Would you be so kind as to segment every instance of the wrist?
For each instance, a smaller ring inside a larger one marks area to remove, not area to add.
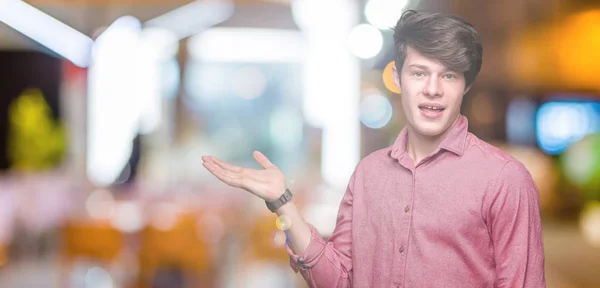
[[[284,215],[290,215],[294,208],[296,208],[295,204],[293,200],[290,200],[274,212],[279,216]]]
[[[267,202],[272,202],[277,200],[286,192],[287,188],[286,186],[283,187],[278,189],[277,193],[271,194],[262,199]]]
[[[285,189],[283,193],[282,191],[281,193],[277,195],[269,196],[265,197],[265,202],[272,202],[277,200],[285,193]]]

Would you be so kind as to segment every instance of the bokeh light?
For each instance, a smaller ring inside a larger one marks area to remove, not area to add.
[[[115,210],[115,203],[113,195],[107,190],[103,189],[99,189],[92,192],[88,197],[85,204],[86,210],[89,216],[94,219],[99,220],[108,220],[114,214]]]
[[[401,92],[396,85],[393,78],[393,68],[395,65],[395,61],[392,61],[386,65],[382,74],[383,82],[386,88],[390,91],[397,94],[400,94]]]
[[[378,129],[383,127],[389,123],[392,117],[392,106],[389,100],[385,97],[379,94],[373,94],[366,97],[361,101],[360,106],[360,121],[366,126],[373,129]]]
[[[180,87],[180,68],[179,64],[175,58],[174,58],[166,62],[164,68],[161,79],[162,79],[161,91],[164,98],[169,99],[174,99]]]
[[[506,130],[508,141],[512,144],[518,144],[531,145],[536,143],[535,138],[535,118],[537,106],[533,99],[525,98],[518,98],[510,101],[506,114]]]
[[[193,60],[205,63],[209,62],[216,63],[266,63],[283,62],[290,63],[303,61],[305,54],[305,40],[299,31],[291,29],[259,28],[240,27],[214,27],[190,37],[187,42],[188,51]]]
[[[114,287],[113,280],[108,272],[104,269],[100,267],[93,267],[88,270],[85,277],[85,288],[110,288]]]
[[[254,99],[260,97],[264,93],[267,86],[267,79],[263,72],[259,68],[248,66],[250,67],[244,67],[238,70],[236,74],[235,80],[230,84],[233,90],[240,98],[247,99]]]
[[[155,228],[162,231],[167,231],[171,229],[176,225],[179,218],[179,214],[181,213],[181,208],[177,205],[173,203],[158,203],[154,208],[152,212],[151,221],[151,225]]]
[[[222,66],[216,65],[203,65],[196,61],[191,61],[187,66],[185,74],[184,88],[187,95],[196,102],[208,105],[212,104],[210,102],[219,100],[216,96],[226,91],[228,84],[228,69]]]
[[[547,153],[556,155],[561,153],[571,144],[581,139],[585,136],[592,133],[600,132],[600,103],[588,102],[549,102],[542,105],[537,112],[536,131],[538,143],[541,149]]]
[[[153,79],[151,69],[141,69],[141,67],[151,64],[140,57],[145,54],[140,52],[139,37],[141,29],[141,24],[138,19],[131,16],[123,16],[114,21],[96,41],[93,47],[94,59],[88,71],[88,94],[86,99],[87,111],[86,146],[86,171],[89,179],[97,186],[105,186],[112,185],[129,159],[132,149],[132,143],[136,133],[141,132],[148,132],[153,129],[160,119],[160,113],[156,113],[152,89],[144,89],[153,87],[155,82],[148,83],[148,79]]]
[[[586,89],[598,89],[598,75],[600,72],[600,40],[600,10],[596,9],[581,11],[572,15],[566,19],[559,21],[554,31],[557,41],[545,41],[539,48],[556,52],[550,55],[553,57],[550,61],[544,61],[543,69],[550,70],[557,80],[573,88],[585,90]],[[552,67],[547,64],[554,64]],[[593,2],[597,4],[598,0]],[[568,38],[568,41],[563,41]]]
[[[273,245],[277,248],[284,248],[286,243],[286,236],[284,231],[280,230],[275,230],[271,235],[271,241]]]
[[[380,29],[389,29],[394,27],[404,11],[409,1],[407,0],[370,0],[365,7],[365,15],[369,23],[374,26]]]
[[[212,212],[208,212],[203,214],[200,218],[197,223],[198,233],[199,238],[206,243],[218,243],[225,235],[225,224],[221,216]]]
[[[132,233],[140,231],[144,225],[144,221],[143,217],[142,210],[139,204],[134,202],[128,201],[124,201],[116,204],[115,214],[111,218],[111,225],[117,229],[123,232],[128,233]]]
[[[595,134],[587,136],[581,140],[571,145],[566,152],[562,155],[561,162],[564,169],[565,176],[570,182],[586,192],[589,198],[600,198],[600,134]]]
[[[364,59],[368,59],[373,57],[377,55],[381,50],[383,45],[383,37],[380,31],[376,28],[370,25],[366,24],[360,24],[352,29],[348,37],[348,45],[349,51],[357,57]]]
[[[271,115],[269,122],[269,129],[270,137],[274,143],[280,147],[289,147],[287,148],[298,147],[301,145],[303,138],[303,120],[299,112],[294,109],[285,107],[279,107]]]
[[[216,143],[220,143],[220,148],[224,150],[228,150],[233,152],[242,151],[248,151],[251,147],[251,142],[247,140],[249,136],[250,131],[245,130],[242,126],[238,121],[231,121],[221,128],[213,133],[211,138],[211,142]]]
[[[291,220],[287,215],[280,215],[276,220],[276,225],[278,229],[283,231],[288,230],[291,226],[292,225]]]
[[[600,248],[600,202],[594,201],[586,204],[581,214],[580,219],[580,226],[583,236],[587,243],[596,248]]]

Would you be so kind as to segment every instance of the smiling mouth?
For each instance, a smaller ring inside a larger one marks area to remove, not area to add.
[[[429,106],[425,105],[421,105],[420,104],[419,109],[424,110],[437,111],[441,111],[445,110],[445,108],[439,107]]]

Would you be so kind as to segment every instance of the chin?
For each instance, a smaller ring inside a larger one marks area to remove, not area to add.
[[[418,133],[425,136],[434,137],[440,135],[444,133],[446,127],[441,123],[418,123],[416,129]]]

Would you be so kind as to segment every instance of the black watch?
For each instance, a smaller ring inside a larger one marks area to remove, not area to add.
[[[286,189],[286,190],[283,195],[279,198],[270,202],[269,201],[265,201],[267,207],[271,212],[275,213],[277,209],[278,209],[286,203],[290,201],[291,200],[293,195],[289,189]]]

